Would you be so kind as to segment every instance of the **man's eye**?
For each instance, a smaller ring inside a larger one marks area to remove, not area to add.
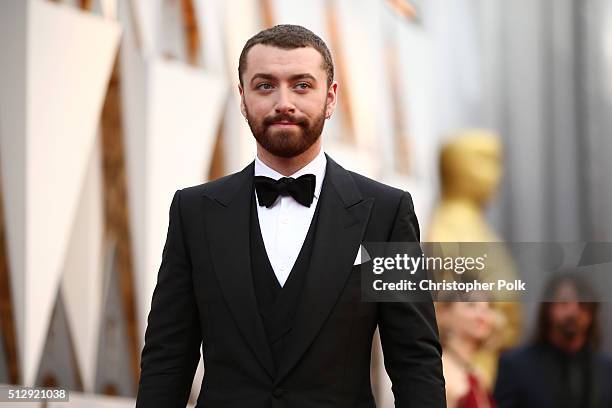
[[[310,88],[310,84],[303,82],[302,83],[298,83],[296,86],[300,89],[305,89]]]
[[[262,83],[256,86],[257,89],[269,90],[273,88],[272,87],[271,84],[267,83]]]

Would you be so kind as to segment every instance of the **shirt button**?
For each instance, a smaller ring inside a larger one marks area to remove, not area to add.
[[[277,388],[273,390],[273,393],[272,393],[275,398],[278,398],[282,396],[284,392],[285,391],[281,388]]]
[[[281,217],[281,220],[280,220],[282,224],[288,224],[289,222],[289,218],[287,217]]]

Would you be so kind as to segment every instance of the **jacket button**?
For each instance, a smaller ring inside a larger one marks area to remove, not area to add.
[[[282,396],[284,392],[285,391],[281,388],[275,388],[272,393],[275,398],[278,398]]]

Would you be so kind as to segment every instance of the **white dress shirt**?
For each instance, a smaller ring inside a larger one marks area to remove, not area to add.
[[[318,155],[308,164],[288,177],[296,178],[304,174],[315,174],[316,182],[313,201],[310,207],[303,206],[290,196],[280,196],[270,208],[260,206],[256,195],[259,224],[268,258],[280,285],[284,286],[302,247],[309,229],[320,194],[326,167],[326,158],[322,148]],[[254,172],[255,176],[265,176],[277,180],[285,176],[266,165],[256,156]]]

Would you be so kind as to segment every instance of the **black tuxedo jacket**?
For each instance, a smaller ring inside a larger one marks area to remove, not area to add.
[[[375,407],[370,380],[370,359],[373,334],[378,324],[383,348],[385,367],[392,381],[396,407],[445,407],[440,345],[432,302],[376,303],[361,302],[359,267],[353,265],[361,242],[414,241],[419,240],[419,229],[410,194],[346,170],[326,155],[327,167],[319,204],[319,217],[308,271],[284,359],[276,370],[258,309],[250,269],[249,220],[254,169],[254,161],[239,172],[211,182],[177,191],[170,206],[169,227],[149,316],[141,362],[141,373],[136,407],[185,407],[202,347],[204,355],[205,372],[197,407],[213,408],[322,407]]]
[[[533,344],[508,351],[501,355],[495,388],[494,397],[499,408],[563,408],[570,405],[567,399],[568,395],[567,390],[569,382],[563,379],[565,364],[560,360],[562,352],[555,349],[549,344]],[[590,400],[582,402],[581,408],[612,408],[612,388],[610,384],[612,376],[612,358],[596,351],[591,351],[585,356],[588,362],[585,367],[587,371],[583,376],[583,386]]]

